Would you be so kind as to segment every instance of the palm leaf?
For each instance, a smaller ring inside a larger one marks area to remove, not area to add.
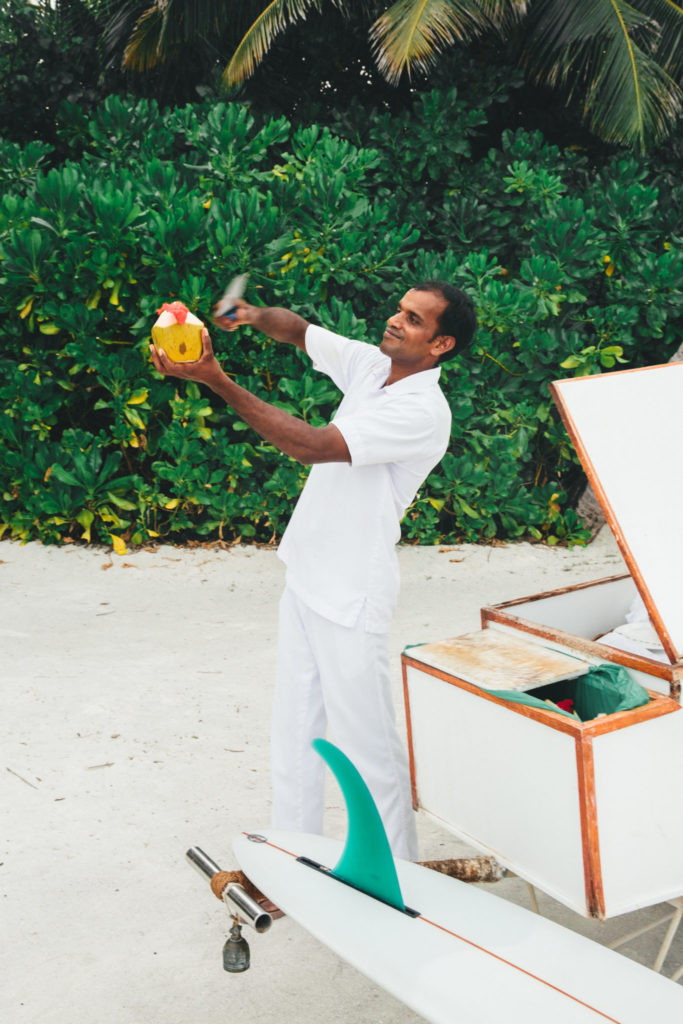
[[[142,0],[126,0],[122,3],[115,3],[110,0],[106,5],[106,10],[108,17],[102,33],[102,44],[106,61],[109,67],[119,63],[119,59],[127,44],[137,21],[149,5]]]
[[[479,9],[481,18],[487,21],[491,26],[500,29],[504,29],[517,22],[527,13],[531,0],[476,0],[476,4],[471,4]]]
[[[583,0],[579,3],[565,0],[538,0],[527,58],[537,78],[555,86],[561,83],[567,87],[569,99],[581,95],[584,117],[592,129],[604,139],[645,148],[646,139],[659,140],[668,132],[683,108],[683,94],[676,83],[652,56],[660,27],[647,11],[639,10],[624,0]]]
[[[676,2],[672,0],[648,0],[647,6],[659,27],[659,32],[654,52],[658,63],[674,76],[679,75],[683,69],[683,0]]]
[[[157,5],[163,8],[163,23],[160,40],[161,51],[207,36],[214,38],[221,34],[228,24],[235,19],[237,5],[219,0],[157,0]]]
[[[131,71],[144,72],[150,70],[166,57],[160,53],[160,41],[163,24],[163,13],[159,5],[155,4],[142,14],[136,23],[124,51],[123,62],[123,67]]]
[[[566,46],[621,34],[649,28],[652,33],[657,29],[654,20],[647,12],[637,9],[626,0],[537,0],[532,9],[531,23],[536,40],[536,51],[544,50],[553,60],[557,51]]]
[[[644,150],[648,141],[660,142],[669,132],[683,109],[683,93],[667,72],[633,43],[629,44],[616,37],[599,52],[581,54],[585,65],[599,63],[600,69],[587,88],[583,104],[584,116],[592,129],[607,141],[624,142]]]
[[[183,46],[201,40],[220,37],[230,23],[243,13],[245,8],[254,7],[246,1],[228,3],[223,0],[154,0],[146,4],[136,0],[126,0],[111,17],[105,31],[105,44],[110,36],[113,47],[119,42],[123,31],[127,42],[124,58],[124,66],[132,70],[144,71],[178,53]]]
[[[379,70],[390,83],[395,84],[405,70],[409,73],[414,68],[426,72],[445,48],[457,41],[463,42],[470,39],[486,28],[500,25],[526,11],[526,0],[397,0],[371,27],[370,34]]]
[[[659,23],[665,25],[669,19],[674,19],[674,23],[683,16],[683,4],[669,0],[648,0],[647,5],[650,10],[652,17],[656,19]],[[678,24],[680,28],[680,20]]]
[[[250,76],[269,50],[274,39],[290,24],[300,19],[305,19],[311,8],[321,10],[321,0],[272,0],[249,28],[238,45],[228,65],[223,73],[222,80],[224,84],[229,86],[238,84]]]

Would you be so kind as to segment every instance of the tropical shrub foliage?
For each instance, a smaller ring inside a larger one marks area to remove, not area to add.
[[[472,108],[454,90],[423,93],[401,117],[349,108],[331,127],[295,127],[282,117],[258,122],[244,104],[199,104],[161,111],[153,101],[110,98],[89,115],[72,106],[62,119],[60,145],[70,158],[56,163],[46,143],[0,143],[0,530],[7,536],[61,543],[64,539],[139,544],[152,539],[267,540],[280,535],[307,471],[260,440],[206,389],[157,376],[146,347],[158,305],[179,298],[206,321],[227,279],[248,270],[251,302],[290,307],[344,334],[375,341],[403,291],[420,278],[445,277],[470,292],[481,323],[472,346],[447,364],[442,377],[454,416],[451,448],[405,516],[404,537],[423,542],[527,537],[572,543],[586,536],[572,508],[583,478],[548,394],[547,382],[562,376],[665,361],[679,345],[682,319],[681,184],[674,164],[618,154],[593,167],[581,152],[549,145],[538,132],[506,131],[494,149],[475,148],[490,111]],[[298,352],[244,328],[233,334],[211,333],[224,369],[257,394],[316,424],[328,421],[338,395]]]
[[[105,17],[95,1],[81,0],[0,0],[0,133],[15,141],[27,142],[37,137],[55,144],[55,122],[58,109],[64,101],[89,106],[104,98],[109,90],[121,81],[121,72],[109,73],[106,84],[98,51],[98,40],[103,31]]]

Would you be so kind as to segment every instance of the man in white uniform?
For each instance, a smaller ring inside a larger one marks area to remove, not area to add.
[[[311,748],[311,740],[327,733],[357,767],[376,800],[394,855],[416,860],[417,846],[406,753],[396,729],[389,676],[387,638],[399,586],[395,546],[400,538],[400,521],[420,485],[446,452],[450,433],[451,414],[439,385],[439,361],[470,342],[476,326],[471,299],[446,282],[427,281],[408,290],[391,316],[379,347],[343,338],[284,309],[255,307],[239,300],[236,319],[219,318],[216,325],[228,331],[249,323],[277,341],[295,345],[311,357],[314,367],[329,375],[345,395],[330,425],[317,428],[259,399],[227,377],[214,357],[208,332],[203,332],[203,356],[195,363],[172,363],[162,351],[151,350],[158,371],[204,383],[227,402],[262,438],[312,469],[280,545],[279,554],[288,567],[280,611],[277,688],[272,722],[273,827],[310,832],[322,832],[324,764]]]

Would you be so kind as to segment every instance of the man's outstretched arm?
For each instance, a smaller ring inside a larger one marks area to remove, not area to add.
[[[346,442],[338,429],[332,424],[322,427],[314,427],[300,419],[260,399],[228,377],[221,368],[214,355],[208,330],[202,330],[202,355],[198,361],[177,363],[169,359],[165,353],[151,345],[150,349],[155,367],[160,373],[205,384],[218,395],[253,429],[264,439],[301,463],[307,465],[330,462],[352,462]],[[283,337],[275,340],[287,340]]]
[[[294,345],[305,352],[305,336],[309,323],[302,317],[287,309],[279,307],[263,307],[253,306],[240,299],[236,301],[234,319],[223,316],[214,319],[214,323],[222,330],[232,331],[242,325],[249,324],[276,341]]]

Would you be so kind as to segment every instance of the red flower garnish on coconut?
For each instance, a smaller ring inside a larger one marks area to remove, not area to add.
[[[172,314],[178,324],[184,324],[189,312],[188,308],[181,301],[175,301],[171,303],[165,303],[155,311],[159,314],[164,312],[168,312]]]

